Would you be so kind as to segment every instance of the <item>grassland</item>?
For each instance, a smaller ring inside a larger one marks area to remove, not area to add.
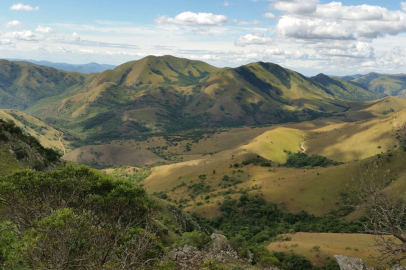
[[[108,167],[119,167],[125,165],[132,166],[141,167],[145,165],[151,165],[155,164],[159,162],[165,162],[165,160],[159,157],[147,150],[143,150],[121,146],[107,145],[90,145],[88,146],[80,147],[70,152],[63,156],[63,159],[70,161],[76,162],[80,164],[97,165]]]
[[[378,117],[349,123],[339,119],[328,119],[292,124],[278,125],[253,129],[241,128],[214,134],[196,143],[181,141],[176,147],[170,146],[161,153],[165,156],[167,152],[176,153],[184,161],[154,168],[151,175],[143,183],[149,192],[166,193],[172,200],[184,202],[189,211],[196,211],[208,217],[215,216],[218,212],[218,203],[222,202],[226,196],[237,197],[243,193],[258,194],[266,199],[283,205],[291,211],[305,210],[310,213],[319,215],[341,207],[345,194],[351,194],[359,185],[358,181],[368,165],[374,163],[379,164],[378,174],[382,176],[390,174],[394,179],[404,179],[403,161],[405,154],[398,150],[399,144],[396,133],[404,128],[406,110]],[[346,162],[342,165],[320,168],[309,168],[301,169],[277,167],[286,161],[287,155],[284,150],[295,152],[304,151],[309,154],[318,154],[334,160]],[[240,165],[245,161],[259,157],[271,162],[272,167],[262,167],[258,164]],[[196,191],[195,185],[204,183],[204,192]],[[166,140],[154,140],[155,144],[166,145]],[[223,180],[224,174],[234,180],[227,182]],[[218,145],[222,145],[217,152],[212,152]],[[148,143],[144,142],[141,148],[148,148]],[[185,150],[186,143],[190,145],[190,151]],[[198,177],[204,175],[204,182]],[[381,157],[377,158],[378,153]]]
[[[344,234],[322,233],[298,233],[294,234],[287,234],[286,237],[290,237],[291,241],[279,242],[275,242],[268,245],[268,249],[272,251],[285,252],[293,251],[294,253],[302,255],[311,261],[316,266],[323,266],[327,260],[338,254],[350,257],[360,258],[370,267],[377,267],[376,262],[372,257],[380,255],[373,249],[374,241],[371,235],[359,234]]]
[[[6,119],[13,120],[17,126],[21,128],[25,133],[37,138],[40,143],[45,147],[51,148],[60,151],[60,153],[63,153],[63,149],[59,141],[59,139],[61,132],[50,125],[36,118],[22,112],[14,110],[0,110],[0,119]],[[72,149],[69,141],[65,140],[62,136],[61,141],[66,150],[69,151]]]

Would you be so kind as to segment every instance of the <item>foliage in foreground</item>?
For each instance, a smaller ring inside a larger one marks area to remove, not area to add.
[[[136,269],[147,268],[155,263],[163,251],[155,235],[148,226],[148,219],[155,206],[148,196],[145,190],[126,181],[115,180],[98,175],[85,166],[76,169],[69,167],[59,171],[40,173],[28,170],[20,171],[0,179],[0,190],[1,206],[4,217],[8,221],[1,223],[0,240],[0,263],[12,269]]]

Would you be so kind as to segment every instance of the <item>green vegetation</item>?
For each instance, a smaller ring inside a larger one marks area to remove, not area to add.
[[[221,214],[210,222],[213,227],[222,231],[230,238],[240,236],[250,243],[266,243],[274,240],[272,239],[280,234],[287,233],[291,230],[298,232],[323,232],[346,233],[357,233],[362,231],[361,225],[357,223],[349,223],[339,220],[336,212],[318,217],[311,215],[304,211],[296,213],[292,213],[282,210],[274,203],[265,201],[264,199],[256,196],[242,195],[238,200],[234,199],[225,200],[220,207]]]
[[[306,154],[301,152],[293,153],[289,151],[285,150],[285,154],[286,152],[288,154],[288,158],[284,166],[289,167],[300,168],[311,167],[309,168],[318,167],[326,167],[330,165],[339,165],[343,163],[335,161],[334,161],[322,156],[316,155],[314,155],[310,156]]]
[[[153,262],[163,253],[162,247],[153,231],[148,228],[147,222],[155,206],[153,202],[148,197],[144,189],[137,187],[126,181],[114,180],[102,177],[83,166],[78,168],[68,167],[59,171],[40,173],[27,170],[18,172],[0,179],[0,192],[2,212],[7,221],[2,223],[2,236],[10,242],[2,242],[0,260],[3,265],[16,269],[34,268],[32,269],[44,268],[51,269],[59,266],[64,269],[83,269],[87,268],[110,269],[118,265],[123,269],[129,269],[135,267],[152,267]]]
[[[13,153],[16,160],[20,161],[23,165],[23,167],[30,167],[34,169],[39,171],[43,170],[59,161],[61,155],[57,152],[49,148],[45,148],[39,143],[37,139],[29,135],[25,135],[21,129],[16,126],[14,122],[10,120],[6,121],[0,118],[0,142],[5,143],[4,147],[5,146],[9,152]],[[10,161],[3,160],[2,166],[7,167]],[[4,171],[9,171],[6,167]]]
[[[392,108],[389,109],[384,111],[383,110],[382,114],[385,115],[389,114],[393,112],[394,112],[396,111]]]

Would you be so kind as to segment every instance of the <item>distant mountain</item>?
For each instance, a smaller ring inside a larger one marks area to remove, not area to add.
[[[318,86],[334,94],[334,96],[340,99],[354,101],[362,101],[378,99],[385,97],[386,95],[382,93],[376,93],[371,91],[366,87],[362,85],[352,81],[347,81],[337,78],[338,77],[332,78],[324,74],[320,74],[311,78],[311,79],[317,82]]]
[[[406,97],[406,74],[399,74],[395,75],[385,74],[381,74],[372,72],[361,77],[351,80],[366,87],[370,90],[377,93],[383,93],[391,96]]]
[[[99,74],[84,74],[67,72],[26,62],[0,61],[0,108],[20,109],[58,128],[89,142],[99,142],[113,139],[134,137],[152,133],[171,134],[197,128],[251,125],[301,121],[330,116],[348,109],[347,101],[362,101],[379,99],[385,95],[371,92],[365,87],[321,74],[310,79],[298,73],[275,64],[261,62],[244,65],[237,68],[217,68],[203,62],[169,56],[149,56],[139,60],[123,64],[112,70],[107,70]]]
[[[47,103],[52,101],[52,97],[61,95],[59,98],[75,94],[83,88],[89,81],[93,75],[61,71],[53,68],[36,65],[28,62],[14,62],[6,60],[0,60],[0,109],[14,109],[25,110],[35,105],[39,102]]]
[[[362,74],[357,74],[353,75],[339,76],[332,75],[328,75],[328,76],[333,78],[335,77],[345,81],[349,81],[360,77],[365,76]]]
[[[50,67],[60,70],[72,72],[77,72],[87,74],[96,73],[100,73],[110,69],[113,69],[117,66],[106,64],[100,64],[92,62],[93,63],[83,64],[73,64],[61,63],[57,63],[46,61],[27,60],[25,59],[9,59],[7,60],[14,61],[23,61],[33,63],[39,65]]]

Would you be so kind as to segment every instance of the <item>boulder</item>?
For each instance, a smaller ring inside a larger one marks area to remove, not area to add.
[[[334,256],[341,270],[376,270],[373,268],[367,267],[362,260],[363,259],[357,258],[351,258],[344,256],[340,255],[336,255]]]

